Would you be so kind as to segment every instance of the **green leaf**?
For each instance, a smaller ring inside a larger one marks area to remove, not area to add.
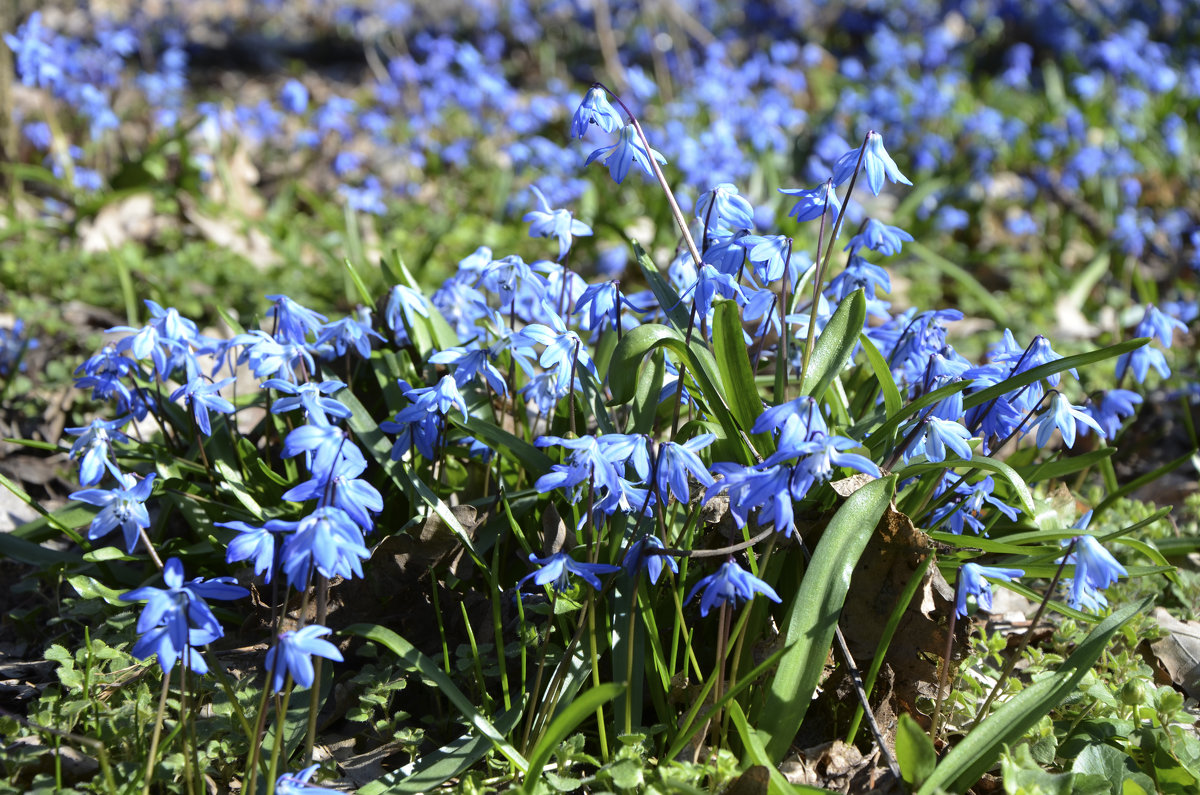
[[[459,414],[451,413],[447,415],[453,424],[463,428],[476,438],[485,442],[500,455],[514,461],[523,467],[527,477],[536,478],[549,471],[553,463],[549,457],[538,448],[489,422],[470,416],[464,423]]]
[[[906,405],[897,414],[889,415],[887,420],[871,431],[869,422],[861,422],[849,430],[848,435],[853,438],[861,440],[866,431],[870,430],[870,436],[865,443],[875,454],[883,449],[886,443],[890,445],[893,433],[910,417],[934,405],[942,400],[967,388],[971,382],[964,380],[950,383],[926,394]]]
[[[89,599],[100,598],[109,604],[128,608],[130,602],[120,601],[121,592],[108,587],[91,577],[80,574],[66,577],[67,581],[82,598]]]
[[[901,713],[895,738],[895,752],[903,780],[910,786],[919,786],[934,770],[937,758],[935,748],[929,736],[908,713]]]
[[[695,378],[710,412],[724,430],[726,438],[734,442],[741,440],[735,451],[743,463],[749,464],[753,453],[747,438],[726,404],[723,396],[725,392],[715,360],[711,352],[695,344],[688,345],[680,332],[661,324],[645,324],[626,333],[616,348],[608,373],[608,382],[612,397],[608,405],[613,406],[628,403],[636,392],[639,365],[647,353],[664,347],[670,350],[687,365],[689,373]]]
[[[1084,454],[1062,458],[1056,461],[1029,465],[1015,468],[1028,483],[1034,483],[1042,481],[1065,477],[1087,469],[1112,456],[1117,450],[1113,447],[1105,447]]]
[[[433,682],[439,692],[457,708],[465,721],[486,738],[504,756],[524,774],[530,771],[529,762],[505,739],[503,735],[458,688],[436,663],[418,650],[406,640],[391,630],[375,624],[362,623],[347,627],[342,633],[355,635],[379,643],[397,655],[408,670],[417,672],[424,678]]]
[[[642,270],[648,285],[658,301],[664,312],[677,331],[684,332],[689,324],[689,311],[685,308],[680,296],[663,276],[653,261],[641,246],[635,241],[631,241],[637,261]]]
[[[864,332],[859,334],[859,342],[873,371],[882,391],[887,416],[893,416],[901,410],[903,401],[890,368],[887,362],[874,344]]]
[[[767,750],[772,761],[778,762],[787,751],[800,726],[824,667],[848,588],[852,571],[894,494],[895,475],[870,482],[852,494],[838,510],[824,531],[785,620],[785,653],[771,682],[765,706],[759,718],[759,728],[768,737]]]
[[[611,682],[602,684],[575,697],[551,722],[531,753],[526,769],[528,773],[525,779],[522,791],[528,793],[533,792],[540,780],[540,773],[554,752],[567,736],[605,704],[624,692],[620,684]]]
[[[948,753],[919,790],[918,795],[936,792],[939,788],[961,793],[973,785],[998,759],[1004,746],[1014,743],[1073,692],[1103,652],[1112,636],[1131,618],[1148,610],[1154,599],[1148,598],[1114,612],[1096,626],[1058,670],[1035,681],[980,722]]]
[[[833,380],[840,372],[852,355],[862,333],[866,315],[866,302],[863,290],[859,289],[843,299],[821,332],[813,348],[801,390],[801,394],[810,396],[819,401]]]
[[[358,795],[401,795],[405,793],[419,794],[433,791],[452,778],[458,776],[484,757],[493,746],[489,738],[468,732],[433,752],[421,755],[418,759],[359,788]],[[522,712],[519,707],[514,707],[499,716],[495,722],[496,729],[505,734],[511,732],[519,722]]]
[[[719,374],[732,413],[745,431],[749,432],[763,408],[761,399],[754,383],[754,374],[749,361],[742,328],[741,315],[738,305],[733,300],[721,300],[716,303],[712,327],[714,353]]]
[[[0,534],[0,557],[9,560],[41,568],[47,568],[56,565],[79,561],[80,557],[79,553],[50,549],[16,536],[10,533],[4,532]]]
[[[632,425],[631,433],[649,434],[653,428],[659,405],[659,398],[665,377],[665,352],[658,350],[652,354],[650,364],[642,367],[642,371],[639,377],[633,401]]]

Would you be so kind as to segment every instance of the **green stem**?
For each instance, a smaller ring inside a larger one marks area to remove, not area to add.
[[[155,722],[152,734],[147,760],[143,790],[143,795],[149,795],[161,732],[169,688],[169,675],[164,673],[159,703],[155,717]]]

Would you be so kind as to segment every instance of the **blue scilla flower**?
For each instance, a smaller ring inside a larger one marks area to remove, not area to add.
[[[280,342],[302,344],[306,341],[309,334],[316,335],[327,321],[326,317],[301,305],[286,295],[278,294],[265,296],[273,303],[266,313],[268,317],[274,318],[275,328],[273,336]]]
[[[903,242],[912,242],[913,238],[911,234],[900,228],[882,223],[874,218],[869,218],[860,232],[853,236],[845,247],[846,251],[856,252],[862,248],[874,250],[885,256],[890,256],[900,252]]]
[[[556,464],[535,482],[535,488],[540,494],[558,489],[569,490],[568,494],[577,494],[580,487],[590,482],[595,484],[597,488],[609,491],[620,491],[619,480],[621,473],[605,450],[598,442],[596,437],[588,435],[573,439],[567,439],[551,436],[542,436],[535,440],[535,447],[559,446],[569,449],[571,453],[562,464]]]
[[[987,505],[991,505],[1012,520],[1016,520],[1019,510],[994,496],[994,481],[990,475],[975,483],[960,483],[954,487],[954,493],[958,495],[958,499],[943,506],[934,513],[932,519],[932,526],[944,524],[955,534],[961,535],[967,526],[976,534],[983,533],[984,525],[981,516]]]
[[[276,414],[303,409],[307,421],[320,425],[329,425],[329,415],[344,419],[348,418],[353,414],[347,406],[328,396],[346,387],[342,381],[334,380],[296,384],[280,379],[269,379],[260,386],[265,389],[274,389],[289,395],[275,400],[271,406],[271,412]]]
[[[730,499],[730,512],[739,528],[746,527],[751,510],[758,510],[758,523],[764,526],[773,525],[778,532],[790,533],[795,529],[793,503],[790,488],[792,467],[785,465],[763,465],[755,467],[719,461],[710,468],[720,478],[704,493],[706,501],[722,491],[726,491]]]
[[[1082,423],[1103,434],[1104,432],[1100,425],[1084,410],[1074,406],[1059,392],[1054,392],[1051,396],[1050,404],[1035,422],[1037,433],[1035,441],[1037,447],[1042,448],[1048,443],[1055,429],[1060,431],[1065,445],[1069,448],[1075,445],[1077,423]]]
[[[755,266],[755,273],[763,284],[768,284],[782,278],[789,268],[788,258],[792,247],[791,239],[783,235],[762,236],[758,235],[746,235],[738,241],[747,251],[748,258]]]
[[[233,382],[236,378],[230,377],[211,384],[201,376],[196,376],[172,393],[170,400],[175,401],[182,397],[189,406],[200,432],[205,435],[212,435],[209,412],[213,411],[224,414],[232,414],[235,409],[232,403],[219,395],[219,390]]]
[[[263,576],[265,583],[270,584],[274,571],[276,536],[264,527],[256,527],[241,521],[231,521],[229,522],[215,522],[214,526],[235,530],[238,534],[227,545],[226,562],[231,563],[249,560],[253,563],[256,575]]]
[[[613,280],[590,285],[586,288],[575,304],[573,314],[581,314],[586,310],[587,314],[580,326],[587,330],[601,330],[615,326],[623,305],[629,305],[629,301],[621,294],[618,281]]]
[[[79,436],[72,445],[69,456],[79,461],[79,478],[82,485],[91,486],[99,482],[106,470],[119,479],[121,474],[112,456],[112,444],[128,442],[129,438],[119,429],[128,423],[129,417],[108,421],[96,418],[88,426],[65,428],[66,433]]]
[[[132,649],[133,655],[142,660],[156,653],[162,672],[169,673],[182,655],[190,667],[199,674],[206,671],[202,658],[189,648],[207,644],[223,636],[223,630],[205,600],[210,599],[228,600],[242,598],[250,594],[247,590],[235,584],[232,578],[222,577],[206,581],[200,577],[185,583],[182,564],[177,558],[170,558],[165,563],[162,576],[166,589],[147,586],[130,591],[120,596],[121,601],[145,601],[146,605],[139,617],[136,629],[141,636]]]
[[[679,570],[678,564],[672,556],[653,552],[656,549],[660,550],[665,548],[661,541],[654,535],[647,535],[632,544],[626,553],[621,566],[629,577],[635,577],[644,569],[652,584],[656,584],[664,568],[669,568],[672,572],[677,574]]]
[[[480,285],[499,296],[501,307],[508,307],[515,299],[518,290],[528,284],[540,295],[545,295],[548,285],[544,277],[537,273],[518,255],[511,255],[492,261],[482,268],[475,284]]]
[[[369,359],[371,352],[371,337],[383,341],[384,337],[372,329],[370,321],[370,310],[360,307],[359,312],[365,314],[365,320],[358,316],[349,316],[327,324],[322,328],[317,337],[316,346],[320,348],[328,347],[328,352],[322,353],[324,358],[345,356],[352,348],[364,359]]]
[[[1071,580],[1069,602],[1070,606],[1077,609],[1084,607],[1095,610],[1107,603],[1099,592],[1115,583],[1121,577],[1129,575],[1126,570],[1100,543],[1094,536],[1088,535],[1075,536],[1075,549],[1072,555],[1075,567]],[[1087,513],[1076,526],[1085,526],[1090,518],[1091,512]]]
[[[248,364],[256,378],[263,379],[274,377],[289,380],[296,380],[296,369],[303,364],[307,372],[316,372],[316,367],[312,355],[304,343],[288,342],[280,342],[263,330],[258,329],[235,336],[229,343],[244,348],[238,358],[238,364]]]
[[[144,504],[151,494],[155,474],[151,473],[139,482],[131,475],[117,473],[121,485],[110,489],[86,489],[69,494],[70,498],[102,508],[89,525],[88,540],[95,540],[105,536],[114,530],[120,528],[124,536],[127,552],[132,554],[137,545],[141,529],[148,528],[150,524],[149,515]]]
[[[922,420],[922,426],[903,451],[903,459],[906,466],[913,457],[923,454],[929,462],[941,462],[945,460],[947,448],[964,460],[970,460],[972,453],[969,443],[972,435],[970,431],[957,422],[930,416]],[[911,433],[912,425],[904,433]]]
[[[297,115],[303,114],[307,109],[309,101],[309,93],[304,84],[294,79],[286,81],[280,92],[280,104],[286,112]]]
[[[308,469],[314,474],[328,472],[340,458],[345,458],[357,461],[364,461],[361,451],[353,444],[349,442],[347,432],[337,427],[325,424],[307,424],[291,430],[285,438],[281,457],[290,458],[305,452]]]
[[[577,366],[595,374],[595,366],[580,338],[574,331],[569,330],[559,315],[547,306],[546,317],[550,324],[533,323],[526,326],[514,335],[513,346],[522,347],[537,344],[545,346],[538,362],[546,369],[556,371],[559,383],[570,384],[571,376]]]
[[[279,795],[325,795],[329,793],[338,793],[342,791],[313,785],[309,782],[321,765],[317,763],[309,766],[294,774],[286,773],[276,779],[275,792]]]
[[[1118,357],[1115,367],[1115,374],[1119,382],[1127,372],[1132,372],[1134,378],[1139,384],[1144,382],[1151,368],[1158,372],[1160,377],[1165,378],[1170,376],[1170,368],[1162,351],[1147,344],[1131,352],[1122,354]]]
[[[696,279],[691,287],[682,294],[681,298],[686,297],[688,292],[694,292],[694,308],[701,318],[706,318],[712,313],[714,300],[718,297],[734,300],[739,306],[745,304],[746,298],[734,276],[720,271],[707,263],[703,263],[697,273]]]
[[[771,465],[794,457],[802,452],[802,446],[817,435],[824,435],[829,432],[816,401],[807,396],[801,396],[785,403],[767,408],[756,419],[752,429],[754,434],[770,432],[778,436],[776,453],[771,456],[766,463]]]
[[[1124,420],[1136,414],[1136,406],[1143,402],[1142,396],[1129,390],[1113,389],[1104,393],[1100,398],[1084,408],[1101,427],[1106,438],[1110,440],[1114,439],[1120,430]],[[1077,429],[1082,433],[1086,433],[1089,426],[1085,425]]]
[[[407,329],[419,322],[419,318],[429,318],[429,313],[425,297],[418,291],[404,285],[394,285],[389,293],[387,304],[384,311],[384,319],[387,326],[392,332],[397,343],[402,344],[408,340]]]
[[[857,255],[851,255],[845,268],[832,279],[824,292],[831,301],[838,303],[858,289],[863,289],[868,313],[883,320],[890,319],[889,303],[878,298],[878,293],[890,294],[891,286],[890,278],[884,269]]]
[[[656,484],[658,498],[665,504],[669,496],[674,496],[677,501],[686,505],[690,500],[689,475],[707,489],[715,482],[707,467],[696,453],[710,445],[716,438],[715,434],[705,433],[696,436],[681,444],[673,442],[666,442],[659,446]]]
[[[780,193],[795,197],[797,201],[788,214],[799,222],[803,222],[819,218],[829,208],[835,217],[841,210],[841,202],[838,198],[832,179],[814,188],[810,189],[779,189]]]
[[[746,250],[741,241],[749,233],[745,230],[740,230],[730,234],[724,234],[710,235],[709,244],[702,253],[702,262],[711,265],[721,272],[733,276],[737,276],[745,261],[746,255]]]
[[[668,162],[661,153],[653,149],[647,150],[642,146],[633,124],[627,124],[621,130],[617,143],[598,148],[590,154],[585,162],[585,166],[597,160],[609,167],[611,177],[618,183],[623,182],[633,163],[638,164],[649,177],[654,175],[650,161],[651,157],[659,163],[664,165]]]
[[[860,454],[845,452],[860,447],[860,443],[846,437],[818,434],[813,440],[806,443],[802,449],[803,454],[796,463],[789,486],[793,499],[802,499],[813,486],[831,480],[835,467],[845,467],[876,478],[882,477],[877,465],[868,458]]]
[[[273,691],[278,693],[283,691],[289,673],[298,688],[308,688],[312,686],[315,674],[312,657],[316,656],[335,661],[342,661],[343,657],[337,647],[323,638],[333,631],[319,624],[310,624],[298,630],[284,632],[279,635],[276,643],[267,653],[265,662],[266,670],[271,673]]]
[[[738,191],[734,184],[726,182],[717,185],[703,194],[697,202],[695,216],[711,233],[730,234],[743,230],[750,230],[754,228],[754,208]]]
[[[578,576],[594,589],[599,590],[603,586],[597,575],[608,574],[621,570],[619,566],[609,564],[576,562],[567,552],[560,552],[540,559],[531,553],[528,559],[542,568],[525,576],[518,583],[518,590],[527,581],[532,579],[536,585],[543,586],[549,585],[556,591],[562,593],[570,588],[569,574]]]
[[[530,189],[536,197],[537,208],[529,212],[523,217],[523,221],[530,223],[529,236],[534,237],[556,237],[559,245],[558,260],[562,260],[570,248],[574,236],[589,236],[593,234],[592,228],[583,222],[573,218],[571,212],[565,209],[552,209],[544,194],[535,186],[530,185]]]
[[[370,551],[365,547],[361,528],[342,509],[331,506],[316,508],[311,514],[298,521],[272,520],[264,524],[268,531],[288,533],[280,553],[281,567],[291,586],[300,591],[307,587],[310,574],[314,569],[326,578],[362,576],[362,561],[370,557]]]
[[[576,138],[583,138],[590,124],[595,124],[607,133],[611,133],[622,124],[622,118],[609,101],[605,90],[598,86],[592,86],[586,93],[582,101],[576,110],[572,118],[570,134]]]
[[[895,162],[884,148],[882,136],[873,130],[868,133],[866,142],[860,147],[849,151],[842,155],[834,165],[833,180],[835,185],[840,186],[850,178],[855,169],[861,153],[863,166],[867,179],[868,186],[874,195],[878,196],[883,186],[885,177],[894,183],[912,185],[911,181],[902,174]]]
[[[482,377],[490,389],[501,395],[507,395],[508,387],[503,375],[497,367],[491,362],[489,350],[483,348],[462,346],[449,348],[432,354],[428,359],[431,363],[453,365],[452,375],[457,386],[462,388]]]
[[[382,496],[378,490],[368,482],[359,478],[366,467],[366,460],[360,456],[342,456],[337,459],[330,470],[316,473],[314,477],[291,488],[282,495],[282,499],[294,502],[317,500],[319,505],[329,505],[340,508],[367,533],[373,528],[372,514],[381,513],[384,507]]]
[[[82,390],[89,388],[93,390],[92,396],[93,400],[107,400],[117,394],[129,400],[130,391],[122,381],[127,378],[141,377],[142,373],[136,361],[118,350],[116,344],[110,343],[104,346],[95,354],[83,362],[75,371],[76,379],[75,386]]]
[[[1024,571],[1019,569],[984,566],[973,563],[965,563],[959,570],[960,581],[957,590],[956,612],[959,618],[964,617],[968,614],[967,597],[974,596],[980,609],[991,612],[992,607],[992,596],[991,585],[986,578],[1006,582],[1010,582],[1024,575]]]
[[[732,559],[723,564],[717,572],[702,579],[691,589],[686,601],[690,601],[697,593],[702,591],[701,602],[701,616],[706,617],[712,608],[725,604],[735,607],[739,601],[746,601],[753,598],[755,594],[761,594],[778,604],[782,600],[770,585],[741,568]]]

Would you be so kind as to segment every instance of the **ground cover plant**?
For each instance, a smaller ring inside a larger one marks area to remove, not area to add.
[[[5,220],[0,268],[11,325],[3,331],[4,485],[33,518],[0,535],[10,586],[3,632],[3,783],[9,791],[524,792],[1194,792],[1200,778],[1196,709],[1196,350],[1197,208],[1191,135],[1200,113],[1200,40],[1185,8],[1116,4],[1104,15],[1054,3],[745,5],[468,3],[453,12],[384,3],[261,4],[234,18],[223,8],[17,8],[7,24]]]

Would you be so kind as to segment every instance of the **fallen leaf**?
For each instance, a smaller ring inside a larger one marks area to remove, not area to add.
[[[1153,616],[1159,627],[1170,634],[1151,644],[1151,651],[1170,677],[1172,682],[1179,687],[1191,698],[1200,698],[1200,621],[1179,621],[1164,609],[1160,607],[1154,610]]]

